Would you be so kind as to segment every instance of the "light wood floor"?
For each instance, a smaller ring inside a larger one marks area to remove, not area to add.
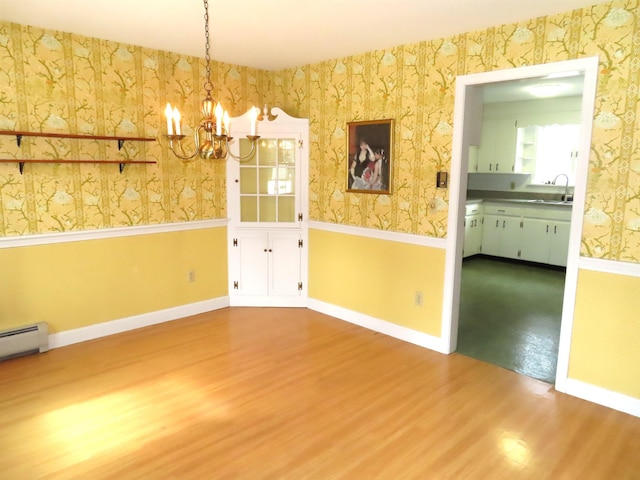
[[[640,419],[555,392],[548,384],[456,354],[445,356],[303,309],[231,308],[0,363],[0,476],[1,480],[64,479],[477,479],[640,479]]]

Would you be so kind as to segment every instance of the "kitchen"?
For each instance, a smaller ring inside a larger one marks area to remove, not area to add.
[[[530,79],[483,85],[482,126],[479,145],[469,147],[469,159],[464,226],[465,230],[462,268],[457,352],[551,383],[555,380],[572,209],[572,195],[575,182],[577,154],[580,132],[583,75],[576,72],[561,77]]]

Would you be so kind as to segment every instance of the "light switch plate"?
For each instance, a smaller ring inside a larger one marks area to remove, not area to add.
[[[437,188],[447,188],[448,184],[448,172],[437,172],[437,182],[436,184]]]

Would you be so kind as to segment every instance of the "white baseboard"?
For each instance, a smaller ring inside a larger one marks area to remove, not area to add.
[[[442,353],[447,353],[444,345],[442,339],[379,319],[357,312],[314,299],[308,299],[308,308],[310,309],[360,326],[407,342]]]
[[[119,333],[186,317],[219,309],[229,306],[229,298],[225,296],[217,298],[180,306],[133,316],[52,334],[49,335],[49,349],[62,347]]]
[[[307,297],[301,296],[281,296],[253,296],[229,295],[229,306],[234,307],[274,307],[297,308],[303,308],[307,307]]]
[[[565,383],[566,388],[565,393],[600,405],[632,415],[636,417],[640,417],[640,399],[632,397],[615,392],[577,380],[568,378]]]

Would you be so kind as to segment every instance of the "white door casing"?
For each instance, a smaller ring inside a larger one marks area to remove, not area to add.
[[[491,83],[529,78],[543,77],[547,75],[578,71],[584,73],[584,82],[581,113],[581,128],[572,214],[569,238],[569,245],[555,388],[560,392],[566,391],[578,272],[581,239],[592,128],[599,61],[598,56],[580,59],[459,76],[456,80],[456,90],[450,183],[449,225],[446,249],[442,328],[443,350],[449,353],[455,351],[457,343],[460,285],[464,228],[465,198],[466,197],[469,147],[477,144],[477,131],[481,118],[481,111],[478,107],[480,93],[478,87]]]

